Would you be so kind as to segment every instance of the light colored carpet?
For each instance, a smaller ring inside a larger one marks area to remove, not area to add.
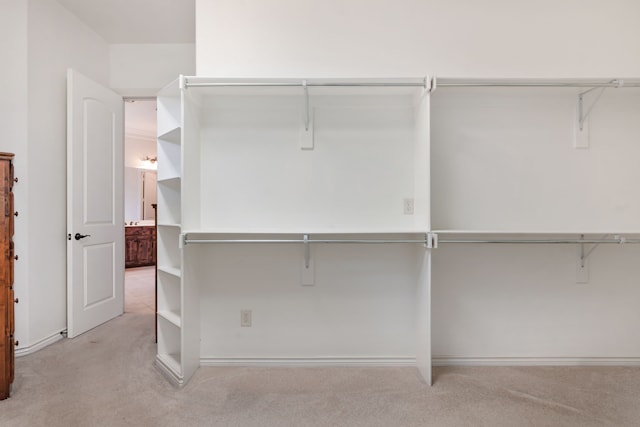
[[[432,388],[423,384],[414,368],[201,368],[183,390],[174,389],[153,366],[155,347],[153,340],[153,282],[148,279],[153,269],[136,269],[127,271],[127,309],[124,315],[73,340],[63,340],[37,353],[17,360],[16,377],[12,397],[0,403],[0,426],[354,426],[640,426],[640,369],[625,367],[500,367],[435,368],[436,383]]]

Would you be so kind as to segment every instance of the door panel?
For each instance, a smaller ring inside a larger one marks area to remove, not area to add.
[[[68,234],[67,246],[68,296],[67,320],[68,336],[72,338],[123,313],[124,254],[123,169],[123,98],[73,70],[68,71],[67,210]]]

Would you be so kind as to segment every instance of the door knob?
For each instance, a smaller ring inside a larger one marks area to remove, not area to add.
[[[75,237],[76,240],[79,240],[86,237],[88,237],[91,235],[83,235],[79,233],[76,233],[74,237]]]

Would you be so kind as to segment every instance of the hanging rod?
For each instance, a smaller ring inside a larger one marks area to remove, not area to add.
[[[227,239],[190,239],[185,236],[184,243],[187,244],[238,244],[244,243],[255,244],[260,244],[264,243],[271,244],[292,244],[297,243],[312,244],[316,243],[339,244],[396,244],[413,243],[424,244],[428,241],[425,239],[312,239]]]
[[[628,239],[624,238],[610,239],[445,239],[439,238],[437,242],[445,244],[451,243],[478,244],[640,244],[640,239]]]
[[[577,88],[590,87],[594,88],[599,87],[612,87],[616,88],[627,87],[640,87],[640,81],[633,79],[629,81],[622,79],[592,80],[587,80],[577,79],[573,80],[569,79],[554,80],[546,79],[537,80],[531,79],[473,79],[451,78],[437,78],[437,87],[575,87]]]
[[[406,87],[421,87],[427,89],[432,82],[426,77],[414,79],[406,79],[405,81],[383,80],[376,81],[372,80],[368,81],[366,80],[356,81],[320,80],[306,79],[286,81],[271,81],[267,80],[263,81],[225,81],[207,80],[207,78],[188,77],[184,77],[183,84],[184,88],[193,87],[306,87]]]

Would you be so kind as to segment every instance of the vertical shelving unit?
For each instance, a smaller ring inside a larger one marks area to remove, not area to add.
[[[182,226],[183,149],[182,102],[179,82],[175,81],[162,90],[157,96],[158,132],[158,218],[157,222],[158,256],[157,263],[158,275],[158,345],[156,361],[163,373],[176,385],[182,385],[189,370],[187,364],[189,359],[185,355],[185,329],[190,324],[184,321],[185,303],[183,256],[180,242]]]

